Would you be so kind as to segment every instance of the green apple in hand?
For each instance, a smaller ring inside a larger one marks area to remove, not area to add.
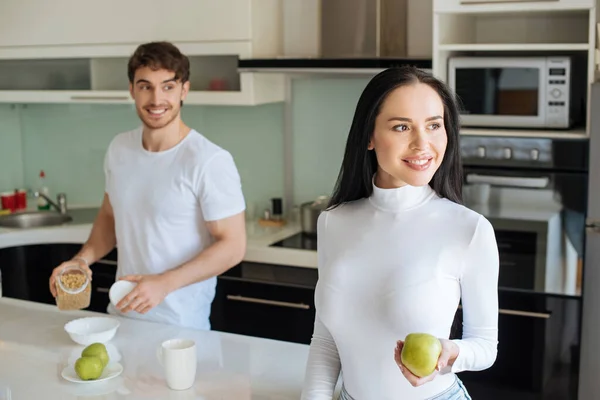
[[[401,354],[401,359],[402,363],[411,373],[420,378],[430,375],[435,371],[440,353],[441,355],[442,347],[440,340],[434,336],[426,333],[411,333],[406,336]]]

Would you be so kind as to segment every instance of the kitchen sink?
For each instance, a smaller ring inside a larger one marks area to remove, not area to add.
[[[15,228],[28,228],[52,226],[60,225],[72,221],[72,217],[66,214],[48,211],[33,211],[31,212],[20,212],[8,215],[0,216],[0,227]]]

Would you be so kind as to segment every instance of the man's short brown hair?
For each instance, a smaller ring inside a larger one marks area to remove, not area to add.
[[[169,42],[150,42],[139,46],[131,57],[128,63],[128,77],[130,82],[133,83],[135,74],[138,68],[148,67],[154,70],[163,69],[175,72],[175,79],[180,80],[183,84],[189,80],[190,70],[190,65],[188,57],[181,53],[178,48]]]

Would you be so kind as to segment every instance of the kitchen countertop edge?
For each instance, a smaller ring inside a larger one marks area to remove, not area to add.
[[[252,221],[246,221],[247,235],[247,249],[243,261],[307,268],[317,268],[317,252],[312,250],[289,249],[280,247],[271,247],[272,244],[302,231],[297,224],[290,224],[280,228],[265,228]],[[34,228],[0,228],[0,249],[4,248],[28,245],[45,244],[76,243],[84,243],[89,236],[93,225],[93,219],[90,220],[91,216],[95,217],[94,209],[81,209],[80,212],[87,213],[90,217],[86,218],[80,218],[64,225]]]

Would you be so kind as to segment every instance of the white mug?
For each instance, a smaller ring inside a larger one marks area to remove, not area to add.
[[[196,346],[194,340],[184,339],[172,339],[164,342],[157,349],[157,357],[165,372],[166,382],[170,389],[177,390],[186,390],[192,387],[195,381],[197,365],[197,359]]]

